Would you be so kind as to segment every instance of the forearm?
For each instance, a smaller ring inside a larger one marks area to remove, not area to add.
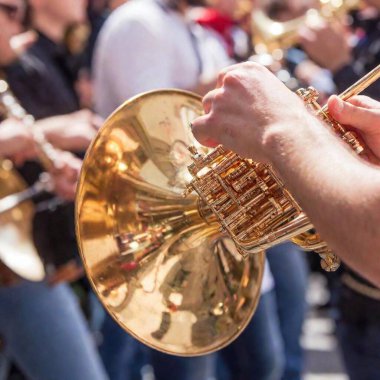
[[[67,115],[57,116],[41,120],[36,123],[36,127],[40,129],[44,134],[47,140],[55,147],[63,150],[74,151],[82,151],[86,150],[89,144],[90,144],[96,133],[96,129],[92,127],[87,123],[76,122],[73,118],[72,114]]]
[[[380,169],[368,165],[356,157],[334,136],[322,126],[319,121],[310,116],[310,118],[292,125],[281,125],[269,128],[265,138],[265,144],[270,153],[271,161],[285,182],[286,186],[298,201],[322,236],[344,261],[372,281],[380,285],[380,235],[378,230],[380,225]]]

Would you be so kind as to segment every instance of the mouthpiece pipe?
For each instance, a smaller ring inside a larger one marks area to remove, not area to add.
[[[373,83],[380,78],[380,65],[376,67],[371,71],[339,95],[339,98],[345,101],[354,96],[359,94],[363,91]],[[322,112],[327,112],[328,110],[327,103],[326,105],[322,107]]]

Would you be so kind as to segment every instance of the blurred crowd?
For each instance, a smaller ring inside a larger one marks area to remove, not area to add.
[[[47,275],[36,282],[10,274],[6,260],[1,257],[0,274],[0,379],[69,380],[125,380],[129,379],[186,380],[301,380],[304,372],[304,356],[300,339],[307,310],[306,293],[309,271],[320,271],[317,255],[303,252],[290,241],[269,249],[259,305],[248,327],[232,344],[214,354],[191,358],[171,356],[148,348],[123,331],[101,306],[83,273],[75,237],[74,214],[75,190],[83,155],[105,119],[127,99],[145,91],[161,88],[179,88],[203,95],[217,86],[218,71],[232,64],[248,60],[263,64],[291,89],[313,85],[319,92],[322,104],[331,94],[340,93],[380,63],[380,0],[330,2],[340,11],[332,12],[328,1],[304,0],[0,0],[0,79],[5,80],[17,100],[29,116],[19,115],[0,88],[0,148],[1,166],[10,160],[29,187],[41,180],[41,173],[48,172],[49,191],[43,191],[34,198],[36,209],[32,222],[33,243],[43,262]],[[327,305],[336,323],[336,332],[348,377],[355,380],[376,380],[380,378],[380,290],[343,264],[338,272],[326,274],[331,297]],[[0,172],[0,196],[4,197],[11,180]],[[374,99],[380,100],[380,83],[376,83],[366,91]],[[0,231],[7,224],[0,211]],[[48,156],[50,164],[44,165],[43,155]],[[12,250],[22,249],[17,240]],[[10,248],[2,244],[0,233],[0,250]]]

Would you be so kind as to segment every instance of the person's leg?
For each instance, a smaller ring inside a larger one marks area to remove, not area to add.
[[[186,358],[169,355],[160,352],[149,348],[136,340],[124,331],[107,313],[102,328],[103,341],[100,347],[100,353],[106,367],[108,373],[111,380],[135,380],[141,378],[141,370],[147,364],[151,364],[155,375],[155,380],[205,380],[209,378],[209,374],[213,371],[212,365],[208,356],[193,358]]]
[[[151,353],[152,364],[156,380],[207,380],[213,378],[214,366],[214,355],[208,355],[197,357],[188,358],[169,355],[153,350]]]
[[[100,353],[108,374],[111,380],[133,380],[141,378],[141,369],[148,361],[147,348],[141,343],[136,340],[126,332],[114,321],[110,315],[106,312],[101,332],[103,339],[100,349]]]
[[[274,247],[267,251],[267,257],[274,280],[278,314],[279,318],[285,353],[285,370],[283,380],[300,380],[303,368],[303,353],[300,341],[302,332],[302,328],[307,308],[306,297],[306,292],[308,280],[308,269],[305,254],[298,247],[291,243],[287,242]]]
[[[35,380],[81,380],[85,379],[98,380],[108,379],[106,375],[76,298],[69,286],[64,284],[54,287],[50,287],[44,283],[23,282],[16,286],[5,288],[0,288],[0,333],[4,339],[7,354],[11,357],[28,378]]]
[[[220,351],[219,358],[223,361],[222,365],[218,365],[218,379],[229,380],[279,380],[283,374],[284,364],[284,355],[282,341],[276,307],[276,301],[274,292],[273,290],[262,295],[259,302],[258,307],[250,323],[239,337],[227,347]]]

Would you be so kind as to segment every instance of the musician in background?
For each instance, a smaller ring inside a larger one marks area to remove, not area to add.
[[[31,134],[25,126],[19,122],[9,119],[1,123],[0,134],[0,157],[9,157],[16,156],[20,151],[25,153],[25,156],[29,158],[34,158],[35,156],[33,139]]]
[[[26,127],[23,123],[17,120],[9,118],[0,123],[0,157],[5,157],[10,159],[16,166],[20,166],[27,160],[37,160],[38,154],[37,152],[38,148],[31,132],[30,128]],[[56,167],[52,167],[49,171],[50,179],[55,193],[61,198],[69,201],[73,201],[75,197],[77,181],[79,177],[79,173],[82,161],[70,153],[57,150],[55,160]],[[44,121],[48,123],[50,119],[49,118]]]
[[[53,378],[59,380],[75,379],[80,380],[87,379],[106,380],[106,375],[81,311],[76,297],[70,287],[55,276],[49,278],[49,281],[60,281],[60,285],[52,286],[45,281],[35,282],[21,280],[14,285],[0,287],[0,331],[6,356],[16,363],[17,365],[28,378],[38,380],[49,380]],[[12,88],[15,83],[23,106],[30,112],[32,110],[38,112],[38,118],[55,112],[50,106],[55,101],[64,113],[65,104],[68,112],[76,110],[69,107],[64,98],[66,91],[58,87],[55,94],[51,92],[54,84],[44,72],[37,72],[44,66],[38,65],[23,66],[33,62],[28,52],[19,59],[10,43],[10,38],[21,31],[25,13],[25,3],[21,0],[0,0],[0,20],[2,27],[0,31],[0,68],[7,74],[12,73],[8,78]],[[75,247],[70,245],[70,240],[65,233],[65,227],[61,224],[64,214],[59,218],[50,218],[50,230],[38,224],[35,228],[43,239],[49,239],[53,247],[49,246],[49,250],[71,250]],[[8,142],[6,151],[3,144],[2,152],[13,157],[16,151],[9,151],[10,146],[23,151],[31,143],[30,138],[20,125],[18,132],[13,120],[7,120],[0,125],[2,138]],[[39,173],[24,166],[22,171],[25,175]],[[61,239],[55,240],[51,232],[53,228],[57,229],[55,235]],[[15,133],[19,137],[20,146],[15,145]],[[49,10],[54,9],[53,2],[49,0]],[[71,276],[73,272],[65,274],[63,280]],[[73,229],[71,243],[75,243]],[[9,128],[13,129],[13,136],[9,134]],[[45,92],[41,87],[44,83],[45,78]],[[45,213],[53,213],[50,208]],[[49,23],[55,25],[50,19]],[[39,108],[38,98],[41,102]],[[35,69],[30,71],[25,68]],[[63,82],[62,78],[57,79]]]
[[[102,117],[108,116],[113,110],[127,99],[139,93],[149,90],[167,87],[173,87],[185,89],[202,94],[213,88],[215,81],[215,73],[221,68],[231,63],[223,47],[215,37],[203,29],[187,20],[185,15],[189,8],[187,0],[177,0],[171,1],[161,0],[130,1],[115,10],[111,15],[100,35],[95,60],[94,76],[95,80],[95,107]],[[148,65],[153,59],[155,63]]]
[[[190,5],[186,0],[131,0],[118,8],[111,14],[100,33],[95,53],[94,70],[95,107],[102,117],[106,117],[125,100],[142,92],[160,88],[178,88],[190,90],[203,94],[215,85],[216,73],[231,62],[223,46],[215,36],[189,20],[186,15]],[[175,379],[186,380],[204,380],[211,376],[210,372],[213,368],[213,362],[210,356],[195,358],[178,358],[155,351],[141,348],[149,353],[155,374],[157,380]],[[135,361],[127,358],[128,353],[141,346],[121,330],[107,314],[104,327],[105,339],[101,351],[111,378],[116,379],[131,378],[127,375]]]
[[[322,67],[331,71],[338,93],[343,91],[363,76],[380,62],[380,0],[365,0],[367,5],[364,10],[356,12],[352,15],[351,25],[348,27],[341,23],[337,22],[322,22],[314,27],[303,27],[299,31],[301,46],[313,61]],[[380,99],[380,85],[378,82],[365,91],[366,94],[376,99]]]
[[[49,142],[67,150],[74,151],[79,153],[84,151],[95,134],[100,123],[94,114],[87,110],[79,110],[79,100],[75,90],[75,82],[80,68],[81,56],[71,54],[64,44],[66,31],[72,25],[85,21],[85,1],[76,1],[71,4],[64,4],[58,1],[31,1],[29,2],[32,26],[37,31],[37,41],[17,60],[3,68],[11,88],[23,107],[38,120],[42,118],[60,115],[54,121],[47,123],[38,121],[39,127]],[[54,272],[60,268],[66,273],[65,267],[66,263],[73,269],[69,278],[73,280],[77,276],[75,266],[78,256],[75,234],[74,221],[74,208],[73,204],[60,205],[60,200],[45,201],[45,209],[37,214],[34,225],[36,243],[39,249],[43,253],[46,265]],[[38,177],[40,169],[36,164],[27,162],[21,170],[28,183],[33,183]],[[57,271],[57,277],[61,278]]]

